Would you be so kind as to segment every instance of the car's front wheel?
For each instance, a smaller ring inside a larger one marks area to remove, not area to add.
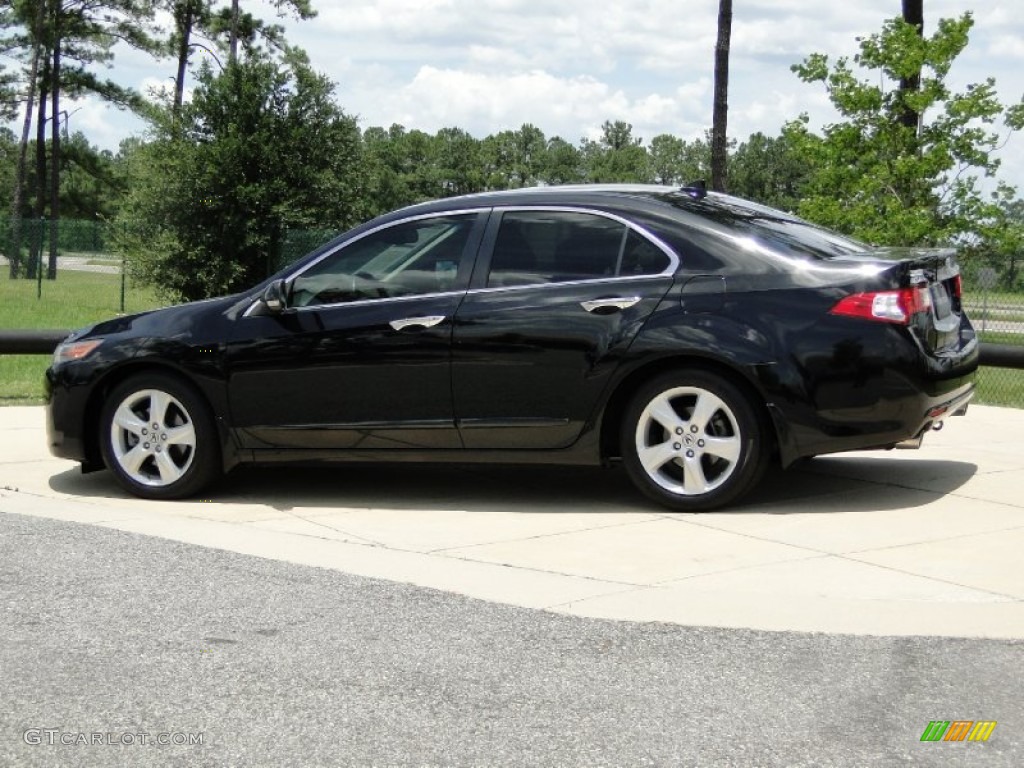
[[[624,464],[632,481],[642,492],[665,506],[678,511],[702,511],[722,506],[738,499],[758,482],[766,466],[768,454],[764,430],[748,397],[730,381],[708,371],[692,370],[667,373],[655,378],[636,393],[626,411],[621,446]]]
[[[220,447],[213,419],[206,402],[191,386],[175,377],[160,373],[149,373],[132,377],[114,388],[105,402],[101,419],[101,447],[104,461],[123,488],[140,497],[152,499],[172,499],[192,495],[216,479],[220,471]]]

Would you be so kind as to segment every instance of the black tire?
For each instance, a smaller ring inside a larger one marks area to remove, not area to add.
[[[148,499],[177,499],[195,494],[218,478],[221,472],[221,452],[219,439],[211,411],[203,397],[189,384],[175,376],[151,371],[128,378],[112,390],[104,403],[100,421],[100,445],[104,461],[122,487],[134,495]],[[162,412],[153,413],[154,406]]]
[[[675,511],[696,512],[718,508],[735,501],[753,488],[762,477],[769,458],[767,433],[757,412],[744,392],[728,380],[711,372],[697,369],[676,371],[660,375],[639,389],[626,409],[621,435],[621,448],[625,468],[634,485],[650,498]]]

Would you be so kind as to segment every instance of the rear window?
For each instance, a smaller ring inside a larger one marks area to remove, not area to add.
[[[863,254],[872,250],[872,246],[773,209],[726,196],[710,194],[706,197],[697,198],[682,192],[658,195],[658,199],[686,212],[709,220],[727,230],[732,237],[738,240],[741,247],[750,251],[766,250],[778,255],[820,260],[845,257],[855,254]]]

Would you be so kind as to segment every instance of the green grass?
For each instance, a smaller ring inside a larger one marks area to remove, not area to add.
[[[968,284],[965,279],[963,298],[965,304],[980,306],[986,299],[990,305],[1002,305],[1006,304],[1024,306],[1024,292],[1014,292],[994,290],[992,291],[982,291]]]
[[[984,366],[978,369],[975,402],[984,404],[1017,407],[1024,407],[1024,371],[1006,368],[997,368]]]
[[[66,270],[59,272],[55,281],[42,280],[42,297],[37,299],[37,282],[22,279],[12,280],[0,276],[0,329],[76,329],[120,314],[121,275]],[[43,374],[51,359],[45,355],[0,355],[0,405],[41,403],[43,396]],[[133,285],[128,281],[125,293],[125,313],[132,313],[164,305],[151,290]]]
[[[980,341],[994,344],[1017,345],[1024,345],[1024,333],[1018,333],[989,328],[982,332],[979,326],[975,324],[975,329]]]

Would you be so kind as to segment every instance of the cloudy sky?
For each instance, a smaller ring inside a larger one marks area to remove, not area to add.
[[[665,132],[692,139],[710,127],[713,54],[718,3],[714,0],[561,0],[557,3],[515,0],[312,0],[319,17],[306,23],[283,18],[289,40],[307,49],[314,66],[337,82],[337,100],[362,126],[398,124],[431,132],[446,126],[458,126],[479,137],[528,122],[572,142],[597,135],[604,119],[625,120],[646,140]],[[730,135],[741,140],[756,130],[775,135],[784,121],[806,111],[817,128],[835,118],[821,86],[801,84],[789,67],[813,52],[851,56],[856,50],[856,38],[878,30],[884,19],[899,14],[900,0],[854,0],[810,4],[804,0],[737,0],[734,4],[729,125]],[[926,33],[934,30],[938,19],[972,11],[976,22],[969,47],[956,64],[949,80],[957,88],[995,76],[1004,103],[1024,98],[1024,18],[1018,1],[924,0]],[[142,130],[133,118],[90,102],[71,118],[71,129],[85,131],[92,141],[113,149],[125,135]],[[169,86],[174,69],[172,60],[158,62],[131,51],[120,51],[110,76],[135,87]],[[1024,138],[1016,137],[1002,149],[1003,177],[1024,189]],[[258,13],[259,0],[243,0],[243,6]],[[264,2],[263,18],[273,18],[274,10]]]

